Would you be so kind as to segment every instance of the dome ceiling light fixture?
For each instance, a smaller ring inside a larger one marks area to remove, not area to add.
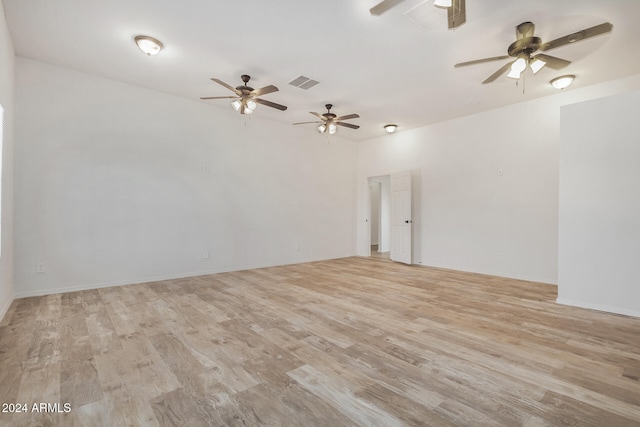
[[[395,132],[397,129],[397,125],[395,124],[388,124],[384,126],[385,131],[390,134]]]
[[[152,37],[144,35],[138,35],[134,37],[134,40],[139,49],[148,56],[156,55],[158,53],[164,48],[163,44],[158,40]]]
[[[574,75],[563,75],[565,76],[560,76],[555,78],[550,81],[550,84],[555,88],[561,90],[566,88],[571,85],[576,76]]]

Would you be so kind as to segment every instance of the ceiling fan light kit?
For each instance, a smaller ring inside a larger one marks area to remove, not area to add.
[[[250,99],[246,100],[237,99],[231,102],[231,104],[233,109],[240,112],[240,114],[252,114],[255,109],[257,105],[254,101]]]
[[[152,37],[143,35],[138,35],[134,37],[134,40],[139,49],[148,56],[156,55],[158,53],[163,49],[163,44],[158,40]]]
[[[550,84],[555,88],[561,90],[566,88],[571,85],[576,76],[574,75],[563,75],[565,76],[560,76],[555,78],[550,81]]]
[[[395,124],[388,124],[384,126],[385,131],[390,134],[395,132],[397,129],[397,125]]]
[[[317,128],[318,132],[322,134],[323,133],[327,133],[327,132],[331,135],[335,134],[337,130],[336,124],[330,123],[328,125],[322,124]]]
[[[533,58],[529,63],[530,68],[533,72],[535,74],[543,68],[546,64],[546,62],[538,58]]]
[[[507,77],[518,79],[521,77],[522,72],[526,70],[527,64],[527,60],[525,55],[521,55],[511,64],[510,71]]]

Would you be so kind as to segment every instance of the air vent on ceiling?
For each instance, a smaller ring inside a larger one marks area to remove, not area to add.
[[[306,90],[307,90],[314,86],[318,84],[319,82],[302,75],[289,82],[290,85]]]

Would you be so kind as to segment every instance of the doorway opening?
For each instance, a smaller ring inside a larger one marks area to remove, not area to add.
[[[369,230],[370,256],[390,259],[391,226],[391,212],[390,189],[390,175],[368,178],[369,192]]]

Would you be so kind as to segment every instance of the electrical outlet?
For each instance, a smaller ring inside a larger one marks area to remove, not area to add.
[[[209,252],[208,250],[204,250],[202,253],[202,259],[208,259],[209,257]]]
[[[46,269],[45,268],[45,264],[41,262],[37,263],[36,264],[36,273],[41,274],[41,273],[45,273]]]
[[[496,255],[496,260],[501,261],[503,258],[503,253],[501,252],[497,252]]]

